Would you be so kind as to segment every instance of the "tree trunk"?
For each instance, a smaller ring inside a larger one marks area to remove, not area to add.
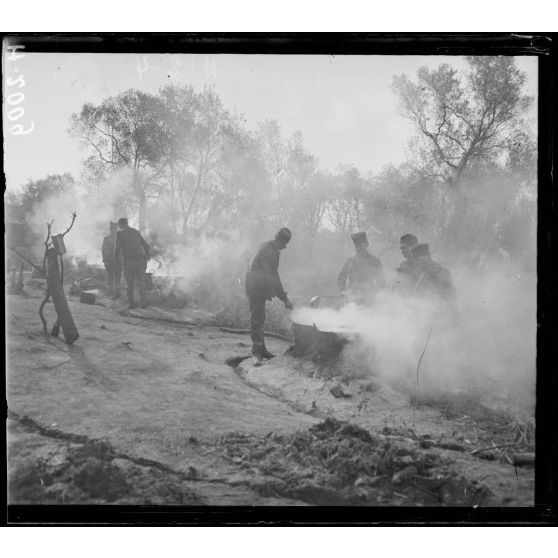
[[[66,343],[71,345],[79,338],[79,334],[68,305],[64,292],[61,278],[57,252],[53,248],[47,249],[47,287],[52,298],[58,317],[58,321],[62,329]]]
[[[145,235],[146,229],[146,199],[144,190],[140,187],[138,192],[139,204],[139,211],[138,228],[141,233]]]

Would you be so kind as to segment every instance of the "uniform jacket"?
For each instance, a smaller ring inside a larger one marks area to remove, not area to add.
[[[428,261],[416,266],[414,273],[416,279],[415,290],[417,293],[428,294],[433,294],[439,297],[446,302],[455,303],[457,296],[450,271],[436,262],[432,261]]]
[[[280,253],[279,248],[275,240],[263,243],[260,247],[256,255],[253,259],[246,275],[246,292],[248,296],[260,296],[270,301],[275,296],[284,301],[288,295],[283,288],[278,272]]]
[[[115,265],[115,251],[116,237],[116,233],[104,237],[102,247],[102,259],[105,266],[114,267]]]
[[[139,231],[131,227],[126,227],[117,231],[115,246],[115,258],[116,262],[123,260],[124,265],[140,260],[148,261],[149,257],[149,247],[148,245],[141,235]]]
[[[367,252],[359,253],[348,259],[339,274],[337,282],[340,291],[348,290],[365,291],[374,291],[382,288],[386,285],[381,260]]]

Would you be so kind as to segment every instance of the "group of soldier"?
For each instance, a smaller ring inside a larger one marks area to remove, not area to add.
[[[444,303],[452,320],[456,318],[456,292],[450,272],[444,267],[432,260],[428,244],[419,243],[417,237],[411,234],[405,234],[400,239],[400,250],[404,259],[396,270],[396,279],[391,285],[387,284],[381,260],[368,252],[369,242],[365,232],[358,232],[351,235],[356,254],[348,259],[339,273],[337,282],[341,295],[347,299],[363,305],[373,304],[374,298],[379,291],[389,288],[408,294],[433,297]],[[293,310],[293,305],[282,285],[278,270],[281,251],[286,248],[293,235],[288,228],[281,228],[274,239],[263,243],[249,265],[245,285],[249,306],[253,361],[256,366],[261,365],[263,360],[275,357],[266,346],[264,336],[265,302],[277,296],[288,310]],[[116,223],[110,223],[110,234],[104,238],[102,248],[103,261],[107,274],[110,297],[118,298],[120,281],[123,272],[127,287],[128,308],[135,308],[134,289],[137,284],[142,309],[147,306],[145,275],[151,249],[138,230],[129,226],[126,218],[122,218]]]
[[[150,248],[138,230],[129,226],[127,218],[120,218],[118,223],[110,222],[110,234],[103,239],[102,250],[102,258],[107,274],[109,294],[112,298],[120,298],[120,283],[123,272],[127,287],[127,295],[129,308],[135,308],[134,288],[137,284],[141,307],[145,308],[147,304],[145,278],[147,263],[150,258]]]
[[[453,323],[457,319],[456,292],[449,270],[432,260],[428,244],[419,243],[417,237],[411,234],[405,234],[400,239],[400,250],[404,259],[396,270],[396,280],[388,286],[380,259],[371,254],[368,249],[369,244],[366,232],[358,232],[351,235],[355,250],[355,255],[348,259],[338,275],[337,284],[342,297],[357,304],[372,305],[376,294],[383,289],[390,288],[404,294],[435,298],[444,304],[445,313]],[[275,356],[266,348],[264,336],[265,302],[277,296],[288,310],[294,308],[282,285],[278,272],[280,251],[286,247],[292,236],[290,229],[282,228],[271,241],[263,243],[251,263],[246,275],[246,293],[249,301],[253,364],[259,367],[264,359],[269,359]]]

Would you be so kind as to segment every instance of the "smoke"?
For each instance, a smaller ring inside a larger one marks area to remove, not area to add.
[[[372,373],[398,385],[404,384],[410,393],[417,389],[417,369],[420,357],[424,353],[419,370],[418,387],[421,392],[468,392],[487,397],[487,401],[532,410],[535,400],[536,315],[535,278],[519,274],[512,263],[500,264],[476,272],[464,271],[455,274],[460,318],[459,323],[451,325],[445,306],[436,301],[403,296],[396,292],[388,290],[379,293],[370,308],[350,303],[339,309],[328,308],[316,309],[305,307],[296,309],[292,315],[293,321],[304,325],[315,325],[318,329],[344,335],[353,341],[345,349],[345,361],[364,363]]]
[[[199,286],[200,281],[206,281],[205,287],[209,289],[214,288],[220,290],[226,288],[228,283],[236,281],[242,271],[246,268],[244,264],[248,247],[248,242],[241,240],[235,240],[224,235],[220,237],[214,237],[203,235],[187,245],[176,243],[165,249],[163,256],[157,256],[148,263],[148,271],[160,276],[173,278],[172,283],[168,283],[167,288],[180,291],[188,294],[194,286]]]
[[[34,207],[28,222],[31,228],[40,235],[46,235],[46,223],[53,221],[52,234],[63,233],[71,223],[71,216],[74,211],[78,214],[73,227],[64,240],[69,258],[85,259],[91,264],[102,264],[101,246],[103,237],[109,233],[109,222],[117,220],[119,216],[117,212],[120,200],[126,196],[132,183],[131,172],[124,170],[115,173],[108,179],[97,186],[94,191],[83,192],[78,186],[61,194],[53,195]]]

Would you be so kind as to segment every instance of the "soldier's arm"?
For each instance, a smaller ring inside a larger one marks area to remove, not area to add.
[[[350,262],[350,258],[344,265],[341,270],[338,276],[337,280],[337,284],[340,291],[343,292],[345,289],[348,276]]]
[[[269,250],[262,254],[262,265],[268,284],[271,288],[272,296],[276,296],[283,301],[287,298],[287,294],[284,289],[278,272],[279,260],[278,256],[273,252]]]
[[[115,247],[115,251],[114,255],[115,259],[115,264],[118,265],[120,264],[122,257],[122,251],[121,236],[119,231],[116,236]]]
[[[144,250],[147,259],[150,259],[150,247],[141,235],[141,232],[139,235],[140,243]]]

